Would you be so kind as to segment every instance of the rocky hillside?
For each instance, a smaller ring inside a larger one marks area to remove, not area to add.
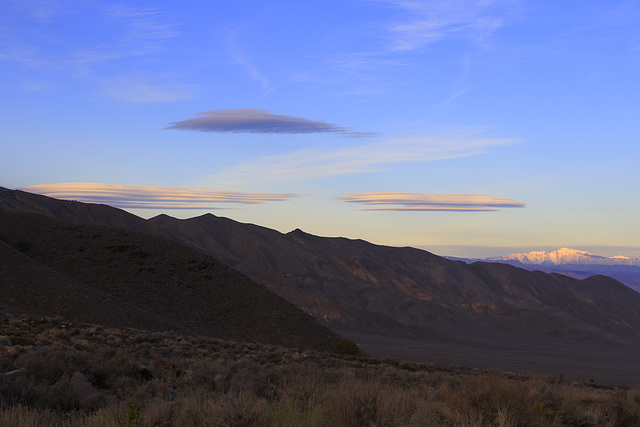
[[[438,339],[454,336],[486,333],[486,328],[521,335],[539,335],[585,340],[613,339],[614,334],[636,338],[640,329],[639,295],[613,279],[601,276],[580,281],[566,276],[532,272],[502,264],[453,262],[422,250],[374,245],[361,240],[318,237],[296,230],[286,234],[254,225],[244,224],[209,214],[183,221],[163,215],[149,221],[174,237],[210,253],[260,282],[334,328],[393,336],[409,336]]]
[[[173,330],[185,334],[196,334],[228,339],[237,339],[329,351],[340,337],[290,303],[226,265],[201,252],[166,238],[102,225],[69,223],[41,215],[0,209],[0,302],[7,308],[36,315],[56,315],[74,321],[87,321],[115,327],[134,327],[155,331]]]

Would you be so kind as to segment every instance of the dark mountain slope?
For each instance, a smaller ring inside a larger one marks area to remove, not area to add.
[[[119,327],[130,325],[136,325],[141,328],[151,330],[162,330],[179,329],[179,326],[164,319],[154,313],[142,310],[105,292],[64,275],[38,262],[6,243],[0,241],[0,276],[1,280],[0,293],[0,300],[5,307],[39,316],[59,316],[76,321],[80,320],[100,324]]]
[[[148,220],[175,238],[181,239],[213,255],[262,283],[336,329],[396,336],[434,338],[486,333],[486,328],[511,334],[536,336],[541,335],[587,341],[617,340],[616,336],[637,337],[640,329],[640,296],[612,278],[598,277],[581,281],[565,276],[531,272],[506,265],[478,263],[470,265],[460,262],[453,262],[418,249],[378,246],[359,240],[317,237],[298,230],[286,234],[253,225],[240,223],[208,214],[185,221],[163,216]]]
[[[509,309],[502,312],[503,329],[510,330],[520,324],[545,334],[578,340],[595,340],[599,337],[607,337],[615,340],[614,335],[638,338],[640,330],[640,312],[638,304],[640,300],[636,292],[614,279],[604,276],[594,276],[581,280],[558,274],[549,274],[538,271],[529,271],[507,265],[477,262],[469,266],[487,283],[494,283],[496,293],[502,296],[502,300],[508,302]]]
[[[426,336],[434,336],[428,321],[437,318],[455,323],[456,319],[437,305],[424,300],[422,304],[430,306],[429,320],[420,314],[417,318],[409,306],[414,302],[398,296],[396,289],[383,282],[395,283],[395,266],[389,265],[388,249],[359,240],[320,238],[297,230],[286,235],[270,229],[207,214],[202,216],[181,221],[165,215],[148,220],[175,238],[181,239],[206,252],[250,276],[333,327],[380,333],[415,333]],[[376,271],[364,273],[368,267],[375,267]],[[408,252],[424,252],[407,248]]]
[[[400,337],[446,341],[460,339],[477,340],[493,334],[541,339],[567,339],[589,342],[617,342],[637,339],[640,334],[640,296],[615,280],[602,277],[579,280],[560,275],[532,272],[502,264],[475,263],[470,265],[445,259],[418,249],[380,246],[357,240],[318,237],[296,230],[285,234],[269,229],[207,214],[196,218],[181,220],[162,215],[147,221],[147,227],[210,254],[289,300],[336,330]],[[49,199],[48,203],[67,203]],[[96,214],[91,220],[103,217]]]
[[[40,215],[0,210],[0,237],[3,241],[0,253],[0,293],[3,303],[34,314],[60,315],[70,319],[99,322],[106,325],[140,327],[152,330],[177,330],[183,333],[256,341],[315,349],[330,350],[339,337],[291,304],[227,266],[200,252],[165,238],[107,226],[71,224]]]

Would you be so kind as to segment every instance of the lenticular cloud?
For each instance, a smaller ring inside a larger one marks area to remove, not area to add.
[[[35,185],[23,188],[27,191],[55,198],[68,199],[91,203],[101,203],[113,206],[125,208],[172,209],[211,209],[211,207],[200,205],[202,203],[223,203],[256,204],[272,201],[284,201],[297,196],[295,194],[283,193],[255,193],[167,187],[97,183],[59,183],[51,184]]]
[[[389,192],[369,192],[367,193],[351,193],[342,195],[337,198],[342,201],[377,207],[366,208],[361,210],[374,211],[458,211],[464,212],[495,211],[499,208],[525,207],[525,204],[514,200],[478,194],[432,194]]]
[[[205,132],[232,133],[294,134],[331,133],[337,133],[343,136],[368,136],[373,135],[368,133],[351,132],[349,129],[321,121],[315,121],[303,118],[274,114],[267,110],[257,109],[230,109],[226,110],[216,110],[200,113],[194,118],[173,123],[165,129],[189,130]]]

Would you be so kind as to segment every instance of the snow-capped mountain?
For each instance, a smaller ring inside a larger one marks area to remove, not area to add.
[[[586,251],[567,248],[562,248],[551,252],[537,251],[526,253],[517,253],[505,256],[481,259],[447,257],[448,259],[467,263],[484,262],[504,263],[529,270],[539,270],[549,273],[558,273],[576,278],[582,279],[596,275],[603,275],[612,277],[640,293],[640,258],[632,258],[622,255],[607,257],[596,255]]]
[[[621,255],[610,257],[606,257],[593,254],[587,251],[567,248],[562,248],[551,252],[539,251],[535,251],[527,253],[518,253],[500,257],[487,258],[487,261],[496,262],[512,262],[517,261],[526,265],[617,265],[640,266],[640,258],[631,258]]]

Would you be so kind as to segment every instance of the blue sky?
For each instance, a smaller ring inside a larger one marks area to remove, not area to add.
[[[418,246],[440,254],[467,256],[503,255],[513,250],[573,247],[608,255],[640,256],[639,144],[640,126],[640,1],[414,1],[388,0],[208,2],[116,2],[60,0],[11,0],[0,2],[0,135],[0,185],[65,198],[108,203],[148,218],[162,212],[186,218],[208,212],[289,232],[296,227],[322,236],[346,236],[394,246]]]

